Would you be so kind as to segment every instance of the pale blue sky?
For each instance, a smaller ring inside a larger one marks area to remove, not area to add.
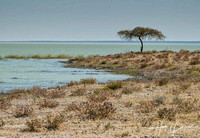
[[[200,0],[0,0],[0,41],[15,41],[19,40],[23,41],[30,40],[68,40],[66,41],[75,40],[77,41],[82,40],[120,40],[115,33],[122,29],[132,29],[137,26],[151,27],[160,30],[167,36],[166,40],[179,41],[183,40],[186,41],[200,41]]]

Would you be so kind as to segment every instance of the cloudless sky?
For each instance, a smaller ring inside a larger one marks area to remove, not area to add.
[[[0,0],[0,41],[19,41],[42,40],[49,40],[53,41],[58,40],[74,41],[84,40],[120,40],[116,34],[119,30],[126,29],[132,29],[137,26],[139,26],[155,28],[163,32],[167,37],[167,41],[200,41],[200,0]]]

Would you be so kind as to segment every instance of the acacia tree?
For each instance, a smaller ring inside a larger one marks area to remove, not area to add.
[[[141,52],[143,52],[143,41],[141,40],[148,39],[150,40],[154,38],[157,40],[162,40],[166,37],[162,34],[163,33],[155,29],[150,28],[146,27],[148,28],[141,27],[137,27],[132,30],[122,30],[118,32],[118,35],[123,39],[128,40],[132,40],[134,38],[138,38],[140,40],[141,44]]]

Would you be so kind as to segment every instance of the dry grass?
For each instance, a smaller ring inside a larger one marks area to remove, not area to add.
[[[88,100],[92,102],[102,102],[106,100],[108,100],[108,94],[105,92],[101,92],[97,94],[92,94],[88,96]]]
[[[195,57],[190,60],[190,65],[196,65],[200,64],[200,56],[196,57]]]
[[[4,119],[0,119],[0,128],[4,126],[5,124],[6,123],[2,120]]]
[[[40,107],[45,108],[54,108],[58,106],[59,104],[57,101],[48,99],[45,99],[39,103]]]
[[[93,84],[97,82],[97,80],[92,78],[88,78],[84,79],[81,79],[80,82],[82,84]]]
[[[176,116],[176,112],[177,113],[175,109],[173,108],[164,108],[159,110],[158,109],[157,114],[160,119],[166,119],[170,121],[174,121]]]
[[[82,96],[86,93],[86,89],[84,88],[77,88],[76,90],[72,91],[71,97],[72,96]]]
[[[68,55],[63,54],[55,55],[55,56],[50,54],[46,55],[40,55],[36,54],[34,55],[25,56],[15,55],[11,55],[5,56],[5,58],[12,59],[27,59],[31,58],[36,59],[69,59],[73,57]]]
[[[30,132],[39,132],[41,130],[42,126],[43,119],[42,121],[42,119],[34,118],[36,119],[27,120],[26,124],[28,128],[26,130]]]
[[[71,81],[68,83],[67,84],[68,87],[72,86],[77,85],[80,83],[76,81]]]
[[[3,98],[5,97],[0,97],[0,110],[4,110],[8,109],[11,105],[10,100]]]
[[[140,104],[138,107],[138,110],[139,108],[141,112],[144,113],[149,113],[155,111],[158,105],[152,101],[140,101],[139,105]]]
[[[70,61],[77,66],[84,65],[84,67],[96,68],[107,68],[115,71],[119,73],[133,74],[137,72],[138,77],[120,82],[98,83],[91,84],[88,80],[83,83],[77,82],[70,82],[67,86],[61,88],[59,87],[45,89],[37,87],[26,90],[18,90],[5,94],[1,94],[2,99],[0,103],[4,106],[6,102],[13,107],[23,104],[37,103],[41,99],[46,99],[44,106],[49,108],[41,108],[36,104],[30,105],[34,110],[34,114],[27,115],[21,108],[19,118],[15,118],[11,113],[14,113],[13,108],[6,107],[5,110],[0,111],[0,115],[6,125],[2,126],[0,130],[1,135],[5,137],[15,137],[16,135],[20,137],[42,137],[46,136],[53,137],[115,137],[142,137],[146,136],[151,137],[172,137],[176,136],[187,137],[197,137],[200,132],[199,122],[200,118],[199,110],[200,104],[199,100],[200,81],[199,77],[200,73],[200,64],[190,65],[190,60],[198,56],[198,52],[194,53],[186,51],[174,52],[165,51],[155,52],[134,53],[130,53],[102,56],[92,56],[88,58],[81,57]],[[55,100],[60,104],[55,108],[50,103]],[[174,134],[169,130],[173,127],[177,130]],[[51,114],[61,112],[65,115]],[[27,125],[27,131],[22,131]],[[166,78],[168,82],[162,81]],[[146,66],[141,68],[142,64]],[[52,99],[56,97],[61,99]]]
[[[125,94],[132,94],[133,93],[133,89],[126,87],[124,89],[123,87],[122,93]]]
[[[166,97],[164,96],[158,96],[154,98],[153,103],[156,103],[154,104],[159,105],[164,104],[164,103],[166,99]]]
[[[109,117],[114,113],[115,113],[116,109],[114,107],[112,103],[108,102],[101,103],[97,102],[88,102],[81,105],[81,113],[83,118],[95,120],[97,119],[101,119]]]
[[[30,116],[33,112],[33,108],[31,106],[27,105],[17,105],[17,106],[14,112],[14,116],[17,118],[22,117],[26,117]]]
[[[122,88],[123,83],[120,81],[112,81],[107,84],[107,88],[114,90],[121,88]]]
[[[188,100],[179,102],[177,109],[179,113],[186,113],[184,114],[194,112],[198,112],[199,108],[200,107],[198,103],[198,99],[186,99]]]
[[[46,119],[47,121],[47,125],[46,123],[45,128],[47,128],[49,130],[55,130],[59,129],[59,127],[65,120],[65,116],[61,114],[56,114],[54,115],[47,115]]]
[[[160,79],[156,80],[157,85],[159,86],[163,86],[168,84],[169,80],[166,78],[162,78],[164,79]]]
[[[72,104],[68,104],[66,108],[66,111],[69,112],[73,111],[77,111],[81,110],[79,105],[74,103],[70,103]]]
[[[66,94],[64,91],[60,90],[54,90],[50,92],[49,91],[47,97],[50,98],[54,99],[55,98],[64,98]]]

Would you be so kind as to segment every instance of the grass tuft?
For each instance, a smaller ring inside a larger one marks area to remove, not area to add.
[[[32,112],[33,114],[33,108],[31,106],[27,105],[18,105],[15,110],[14,115],[16,118],[22,117],[26,117],[30,115]]]
[[[121,88],[122,88],[123,83],[120,81],[112,81],[107,84],[107,88],[114,90]]]
[[[165,119],[170,121],[174,121],[175,119],[176,113],[177,113],[175,109],[173,108],[168,108],[170,109],[164,108],[159,110],[158,109],[157,114],[160,119]]]
[[[89,101],[94,102],[102,102],[108,99],[108,95],[104,92],[99,92],[101,93],[95,94],[90,95],[87,97]]]
[[[3,98],[5,97],[0,97],[0,110],[4,110],[9,109],[7,108],[11,106],[10,100]]]
[[[72,92],[71,96],[82,96],[86,93],[86,89],[84,88],[79,88],[73,91]]]
[[[2,119],[0,119],[0,128],[4,126],[5,124],[4,120]]]
[[[93,120],[106,118],[113,114],[116,110],[113,106],[113,104],[109,102],[100,103],[96,102],[89,102],[91,103],[86,103],[81,106],[82,111],[81,111],[83,116],[84,114],[87,119],[91,119]]]
[[[40,107],[45,108],[54,108],[58,106],[60,104],[56,101],[48,99],[44,99],[43,101],[39,103]]]
[[[28,128],[26,129],[30,132],[39,132],[40,130],[41,127],[42,129],[42,120],[37,118],[36,119],[32,119],[27,121],[26,124]]]
[[[55,130],[59,129],[59,127],[65,120],[65,119],[64,115],[60,114],[56,114],[58,115],[47,115],[46,120],[47,118],[47,123],[45,127],[46,128],[49,130]]]
[[[80,82],[82,84],[93,84],[97,82],[97,80],[93,78],[88,78],[84,79],[81,79]]]

